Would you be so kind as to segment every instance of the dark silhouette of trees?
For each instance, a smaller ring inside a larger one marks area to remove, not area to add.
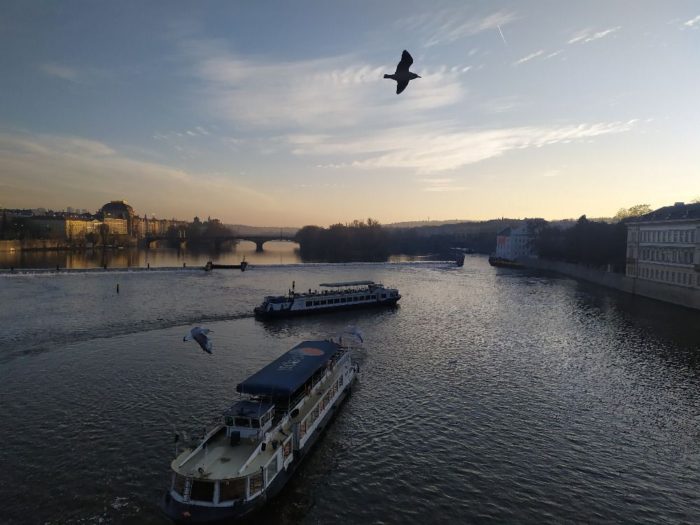
[[[167,235],[169,242],[173,245],[178,244],[182,239],[186,239],[188,245],[210,244],[212,242],[234,235],[235,233],[232,229],[226,226],[218,219],[213,219],[209,218],[203,222],[198,217],[194,217],[193,222],[183,226],[173,226],[168,230]]]
[[[327,228],[309,225],[300,229],[295,236],[295,241],[299,243],[301,256],[305,260],[314,260],[334,262],[349,261],[386,261],[389,255],[387,234],[377,221],[370,218],[366,223],[356,220],[348,224],[335,224]]]
[[[639,204],[633,206],[629,208],[623,208],[619,209],[617,213],[613,219],[617,221],[640,216],[649,213],[653,210],[649,204]]]
[[[624,272],[626,260],[626,226],[624,222],[610,223],[590,221],[583,214],[572,228],[565,229],[549,226],[543,227],[535,242],[536,249],[540,257],[550,259],[585,265],[601,267],[611,266],[613,271]]]

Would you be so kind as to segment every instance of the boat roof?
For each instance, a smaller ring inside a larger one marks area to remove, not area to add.
[[[224,416],[240,416],[254,418],[259,418],[270,410],[274,405],[273,403],[247,400],[242,400],[235,403],[224,412]]]
[[[341,349],[340,345],[331,341],[326,340],[322,341],[303,341],[272,362],[236,386],[236,391],[251,395],[265,395],[273,397],[288,397],[304,385],[307,380],[322,367]]]
[[[318,286],[327,287],[337,287],[352,286],[367,285],[371,285],[376,284],[372,281],[347,281],[349,282],[327,283],[322,283]]]

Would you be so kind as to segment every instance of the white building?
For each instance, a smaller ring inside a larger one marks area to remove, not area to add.
[[[627,254],[626,275],[633,278],[686,288],[700,288],[700,203],[690,204],[677,203],[642,216],[628,223],[627,234]]]
[[[535,236],[526,222],[520,226],[516,228],[508,227],[498,233],[496,243],[496,257],[509,260],[516,260],[522,257],[536,257],[534,245]]]

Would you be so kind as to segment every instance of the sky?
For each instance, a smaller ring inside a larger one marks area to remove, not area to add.
[[[94,211],[110,200],[126,199],[139,214],[167,218],[217,217],[227,223],[273,226],[326,225],[371,217],[385,224],[402,221],[541,217],[548,219],[613,216],[620,208],[646,203],[655,208],[700,197],[700,4],[696,1],[410,1],[125,1],[117,2],[4,0],[0,5],[0,208],[83,208]],[[415,58],[411,70],[420,76],[399,96],[384,73],[393,73],[404,48]]]

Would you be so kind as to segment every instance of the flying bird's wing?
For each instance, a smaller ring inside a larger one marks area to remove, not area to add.
[[[206,353],[212,354],[212,344],[209,340],[206,335],[200,332],[193,336],[194,340],[199,344],[203,351],[208,352]]]
[[[403,72],[408,72],[409,68],[413,63],[413,59],[409,53],[405,50],[404,50],[400,61],[397,66],[396,73]]]
[[[403,92],[408,85],[409,81],[407,80],[403,81],[397,82],[397,86],[396,93],[397,95]]]

